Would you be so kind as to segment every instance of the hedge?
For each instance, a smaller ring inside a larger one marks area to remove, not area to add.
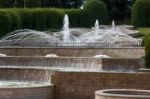
[[[144,39],[145,51],[145,55],[146,53],[145,58],[145,66],[146,68],[150,68],[150,35],[147,35]]]
[[[105,4],[101,2],[95,2],[95,0],[92,0],[92,2],[90,2],[84,7],[86,8],[82,10],[78,9],[65,9],[47,8],[37,8],[31,9],[27,8],[21,9],[0,9],[0,26],[1,24],[0,31],[0,37],[5,35],[7,33],[17,29],[33,29],[37,30],[42,31],[49,29],[61,29],[63,26],[63,19],[65,14],[68,14],[70,21],[70,26],[73,27],[90,27],[94,26],[95,20],[97,19],[99,20],[101,24],[107,23],[108,18],[107,11]],[[91,6],[95,5],[94,6],[94,7]]]
[[[132,10],[132,24],[136,27],[146,27],[150,26],[150,20],[149,22],[150,16],[150,6],[149,8],[150,4],[150,1],[148,0],[137,0],[134,4]]]
[[[5,11],[0,11],[0,36],[6,35],[4,34],[7,33],[11,30],[11,20],[9,14]]]

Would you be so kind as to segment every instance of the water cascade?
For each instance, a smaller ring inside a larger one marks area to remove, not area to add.
[[[48,54],[44,57],[59,57],[55,54]]]
[[[5,54],[0,53],[0,57],[7,57],[7,55]]]

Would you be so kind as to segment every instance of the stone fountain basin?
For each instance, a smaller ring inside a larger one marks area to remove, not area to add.
[[[105,98],[110,99],[150,99],[150,91],[148,90],[142,90],[128,89],[110,89],[106,90],[100,90],[95,92],[95,99],[107,99]]]
[[[0,87],[0,99],[53,99],[53,95],[54,97],[53,92],[54,88],[53,85],[49,84],[50,85],[46,84],[42,84],[44,85],[34,86],[19,86],[21,85],[17,86],[17,85],[11,87],[11,86],[4,87]],[[11,82],[10,80],[9,82]]]

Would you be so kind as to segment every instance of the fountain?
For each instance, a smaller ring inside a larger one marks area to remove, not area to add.
[[[97,35],[99,30],[99,22],[100,21],[96,20],[95,25],[95,35]]]
[[[64,16],[64,20],[63,33],[63,40],[64,42],[68,42],[70,37],[70,33],[69,24],[69,19],[68,15],[66,15]]]
[[[69,28],[69,18],[67,14],[64,17],[64,21],[63,30],[58,32],[45,31],[43,32],[31,30],[26,30],[28,29],[22,30],[18,30],[10,33],[2,38],[1,37],[0,44],[2,46],[41,46],[46,47],[44,46],[53,47],[91,47],[95,48],[112,47],[127,47],[140,46],[141,42],[140,40],[133,38],[130,36],[116,29],[114,19],[112,22],[112,28],[106,28],[102,29],[99,27],[99,23],[96,19],[94,31],[93,29],[77,28]]]
[[[95,99],[150,99],[150,91],[148,90],[142,90],[128,89],[106,89],[108,90],[104,90],[96,91],[95,93],[96,97],[95,95]]]
[[[112,30],[115,31],[115,21],[113,19],[112,24]]]
[[[117,26],[115,26],[115,20],[112,21],[112,26],[102,28],[99,24],[99,20],[96,19],[94,28],[90,29],[84,28],[69,28],[69,18],[67,14],[65,14],[63,24],[63,30],[47,31],[38,31],[26,29],[14,31],[3,37],[0,41],[0,46],[4,47],[0,51],[6,50],[6,54],[0,54],[0,99],[54,99],[53,95],[56,96],[56,99],[94,99],[93,93],[96,89],[117,88],[125,88],[150,89],[149,78],[150,74],[146,73],[136,73],[137,69],[138,69],[142,66],[140,58],[141,54],[139,54],[142,49],[142,47],[139,52],[135,47],[139,47],[141,42],[137,39],[130,36],[119,30]],[[104,94],[111,94],[112,96],[119,97],[123,94],[128,94],[123,96],[123,99],[128,96],[132,99],[131,97],[140,97],[150,99],[149,92],[140,91],[140,93],[134,90],[130,91],[116,90],[103,91]],[[103,95],[96,91],[96,99],[101,99],[101,95],[105,98],[110,97],[110,95]],[[80,10],[84,9],[83,5]],[[51,74],[54,70],[55,74]],[[136,57],[133,55],[135,53]],[[4,49],[8,47],[8,49]],[[16,55],[12,54],[16,53]]]
[[[1,89],[0,95],[0,99],[53,99],[53,83],[52,85],[48,78],[50,77],[51,73],[48,71],[43,69],[39,69],[33,68],[35,69],[19,68],[12,68],[12,66],[9,68],[5,68],[7,67],[2,68],[1,66],[0,71],[0,91]],[[48,76],[47,74],[48,72]]]
[[[20,49],[24,56],[26,52],[30,56],[26,56],[19,57],[19,56],[1,57],[0,60],[1,67],[0,70],[0,88],[2,95],[0,92],[0,98],[5,99],[53,99],[53,95],[58,97],[55,99],[63,98],[72,99],[72,98],[77,99],[80,97],[79,99],[85,99],[89,96],[89,99],[93,99],[93,93],[95,89],[102,88],[112,88],[116,87],[127,88],[131,86],[135,82],[136,88],[139,89],[139,83],[134,81],[139,81],[139,79],[143,79],[148,80],[149,74],[138,74],[134,72],[141,66],[139,59],[135,59],[134,56],[132,60],[127,57],[127,59],[124,59],[125,55],[119,59],[115,59],[118,54],[122,54],[117,50],[113,49],[116,46],[119,50],[122,49],[124,54],[126,47],[132,47],[137,46],[138,40],[127,35],[117,30],[116,29],[114,20],[112,23],[112,27],[100,29],[98,20],[96,20],[94,29],[76,28],[69,28],[69,20],[68,15],[64,15],[64,25],[62,31],[56,31],[52,32],[46,31],[43,32],[31,30],[18,30],[11,33],[2,38],[0,42],[1,46],[14,46],[14,52],[18,54]],[[60,94],[57,96],[53,91],[54,86],[50,83],[51,77],[57,89],[56,89],[55,93]],[[42,53],[43,55],[30,55],[27,51],[32,51],[29,53],[34,53],[38,52],[37,49],[38,49],[40,54]],[[56,74],[52,75],[48,74],[48,70],[54,70]],[[105,68],[115,68],[115,71],[104,71]],[[111,53],[109,48],[105,53],[106,47],[113,47]],[[128,68],[133,68],[137,68],[130,72]],[[116,70],[115,66],[120,69],[121,67],[121,72]],[[128,54],[132,53],[130,48],[128,50]],[[24,48],[16,48],[16,46],[23,47]],[[12,53],[8,51],[8,56]],[[77,53],[76,57],[72,55]],[[149,83],[146,83],[146,86],[149,86]],[[30,47],[25,49],[24,46]],[[47,54],[49,53],[57,53],[55,54]],[[67,54],[65,57],[63,53]],[[42,48],[36,48],[41,46]],[[140,88],[144,88],[141,85]],[[100,99],[97,96],[96,99]],[[100,52],[101,48],[103,51]],[[56,56],[60,55],[61,57]],[[125,70],[122,68],[125,67]],[[83,58],[82,55],[79,54],[83,54]],[[134,79],[132,83],[132,79]],[[142,84],[146,82],[144,81]],[[70,51],[69,53],[68,48]]]

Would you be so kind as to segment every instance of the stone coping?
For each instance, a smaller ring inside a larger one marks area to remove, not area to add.
[[[6,69],[11,70],[12,69],[17,70],[15,69],[20,70],[42,70],[49,71],[54,73],[59,72],[60,72],[64,73],[62,72],[67,73],[106,73],[110,74],[108,73],[113,74],[111,73],[116,74],[136,74],[134,73],[139,74],[145,74],[145,72],[141,72],[131,71],[126,72],[128,71],[116,71],[118,70],[114,71],[116,70],[112,71],[100,70],[88,70],[84,69],[82,70],[78,69],[74,69],[73,71],[73,69],[65,68],[58,68],[44,67],[40,67],[36,66],[38,67],[34,67],[30,66],[32,67],[20,66],[22,67],[18,66],[1,66],[0,69]]]
[[[146,47],[111,47],[97,48],[85,48],[81,47],[77,48],[78,47],[74,48],[71,48],[67,47],[69,48],[65,47],[67,48],[63,47],[25,47],[11,46],[2,46],[4,47],[0,46],[0,49],[6,49],[4,48],[11,49],[15,49],[13,48],[18,49],[134,49],[138,48],[139,50],[139,48],[143,49]]]
[[[150,73],[150,69],[146,68],[141,68],[137,71],[139,72],[143,72]]]
[[[120,99],[124,98],[122,99],[126,98],[128,99],[129,98],[133,99],[131,98],[136,99],[150,99],[150,90],[143,90],[129,89],[106,89],[104,90],[96,91],[95,94],[97,96],[109,97],[122,98]],[[141,96],[140,94],[141,92]]]
[[[18,89],[31,89],[44,88],[53,87],[55,85],[50,83],[49,84],[40,86],[36,86],[28,87],[29,86],[21,87],[9,87],[5,88],[1,87],[3,88],[0,87],[0,90],[8,90],[6,89],[10,90],[9,89],[13,90]]]
[[[52,57],[38,56],[0,56],[0,58],[21,58],[30,59],[28,58],[35,59],[118,59],[119,60],[124,59],[128,59],[126,60],[131,59],[140,59],[138,58],[129,58],[131,57],[127,58],[119,58],[115,57],[117,58],[112,57],[108,58],[103,58],[89,57],[77,57],[69,56],[71,57],[67,56],[62,56],[64,57],[60,56],[56,57]]]

